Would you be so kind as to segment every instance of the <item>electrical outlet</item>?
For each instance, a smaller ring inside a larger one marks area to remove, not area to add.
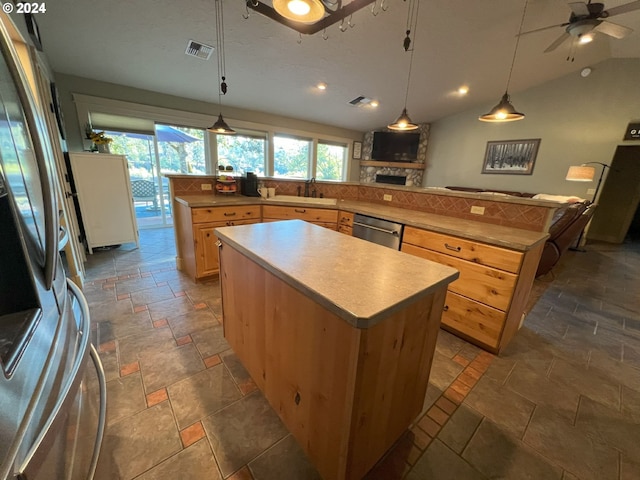
[[[469,211],[473,214],[482,215],[484,215],[485,209],[485,207],[477,206],[471,206],[471,210]]]
[[[392,201],[392,195],[388,194],[384,194],[383,199],[385,201]]]
[[[588,189],[587,190],[587,194],[591,195],[595,194],[595,189],[591,188],[590,188]]]
[[[204,191],[211,191],[212,189],[212,184],[201,184],[201,189]]]

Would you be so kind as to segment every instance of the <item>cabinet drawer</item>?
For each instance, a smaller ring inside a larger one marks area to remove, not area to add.
[[[412,245],[403,243],[401,250],[407,253],[455,268],[460,271],[460,277],[449,285],[449,291],[457,293],[504,311],[508,310],[518,275],[456,258]]]
[[[347,235],[352,236],[352,228],[353,227],[340,224],[338,226],[338,231]]]
[[[264,219],[300,219],[311,222],[328,222],[337,223],[338,217],[338,211],[331,209],[325,209],[302,207],[293,207],[269,205],[265,205],[263,208],[263,215]]]
[[[476,263],[501,269],[514,273],[518,273],[524,254],[519,252],[476,242],[469,240],[406,226],[403,236],[403,242],[422,247]]]
[[[248,205],[244,206],[204,207],[191,208],[192,220],[193,223],[197,223],[216,222],[232,220],[260,219],[261,214],[260,205]]]
[[[338,221],[339,225],[352,227],[353,225],[354,218],[354,214],[350,212],[340,211]]]
[[[449,291],[446,297],[444,310],[442,316],[442,323],[446,329],[461,333],[469,337],[477,340],[493,348],[497,348],[506,317],[505,313]]]

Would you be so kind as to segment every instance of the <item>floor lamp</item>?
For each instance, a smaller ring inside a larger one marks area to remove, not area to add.
[[[594,164],[601,165],[602,169],[598,181],[593,197],[592,203],[596,202],[598,194],[603,178],[605,170],[610,167],[606,164],[599,162],[589,162],[576,166],[570,166],[565,180],[572,181],[592,182],[595,176],[595,167],[591,167],[587,165]],[[570,250],[584,252],[585,250],[579,248],[582,238],[587,227],[586,224],[579,236],[575,247],[570,247]]]

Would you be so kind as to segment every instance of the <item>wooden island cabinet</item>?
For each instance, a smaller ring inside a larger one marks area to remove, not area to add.
[[[220,239],[220,275],[225,337],[264,395],[325,480],[360,480],[406,430],[422,411],[447,285],[459,276],[455,269],[408,255],[299,220],[219,228],[214,231]]]

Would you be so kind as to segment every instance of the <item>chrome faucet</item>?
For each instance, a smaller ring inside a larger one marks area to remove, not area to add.
[[[310,185],[315,183],[316,182],[315,177],[312,177],[312,178],[306,181],[305,180],[304,197],[310,197]]]

